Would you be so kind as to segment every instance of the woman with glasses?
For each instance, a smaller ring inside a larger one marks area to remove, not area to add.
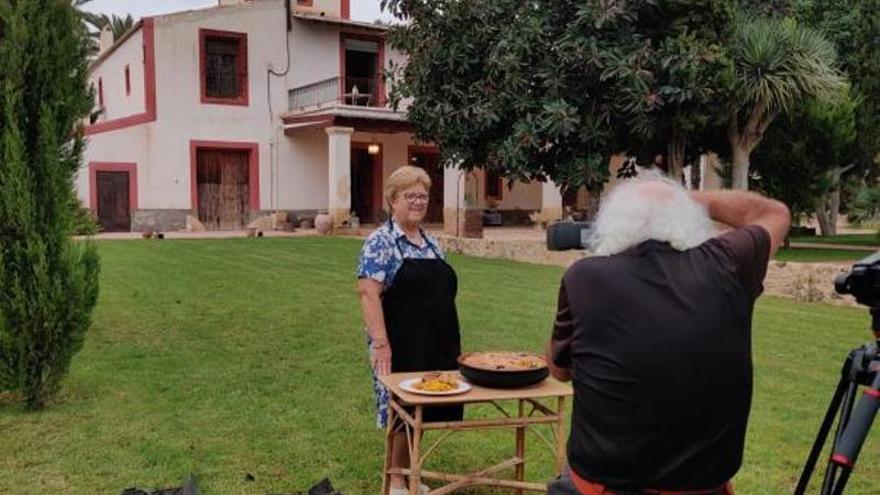
[[[431,181],[424,169],[411,166],[403,166],[390,175],[383,194],[391,217],[366,238],[359,260],[357,285],[369,348],[377,410],[377,426],[384,429],[387,425],[388,392],[376,377],[393,372],[402,372],[456,369],[460,348],[459,325],[455,303],[457,278],[453,268],[444,261],[444,255],[436,239],[420,228],[427,211]],[[391,467],[409,468],[409,454],[405,432],[399,432],[393,437]],[[423,421],[446,421],[461,420],[463,412],[462,406],[426,408]],[[391,495],[403,495],[407,493],[404,476],[396,475],[391,478]]]

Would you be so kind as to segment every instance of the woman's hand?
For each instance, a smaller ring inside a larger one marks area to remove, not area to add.
[[[370,350],[371,360],[371,364],[377,376],[383,376],[389,374],[391,371],[391,358],[392,354],[390,345],[387,340],[385,341],[376,340],[372,342]]]

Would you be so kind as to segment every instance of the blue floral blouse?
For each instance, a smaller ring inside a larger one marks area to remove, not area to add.
[[[411,242],[396,222],[385,222],[373,232],[366,240],[360,254],[357,272],[357,278],[371,278],[383,284],[383,291],[390,287],[397,272],[406,258],[419,259],[429,259],[444,258],[444,254],[435,237],[421,230],[422,235],[426,242],[424,246],[418,246]]]

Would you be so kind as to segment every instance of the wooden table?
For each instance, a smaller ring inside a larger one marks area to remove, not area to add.
[[[467,486],[486,485],[512,489],[519,495],[526,491],[546,492],[546,483],[525,482],[525,436],[527,428],[535,432],[555,454],[557,475],[561,472],[566,462],[565,399],[573,394],[570,384],[561,383],[551,377],[536,385],[517,389],[493,389],[472,385],[472,389],[463,394],[447,396],[430,396],[410,393],[401,389],[399,385],[404,380],[420,376],[424,373],[395,373],[379,378],[390,392],[385,448],[383,495],[388,495],[390,488],[390,476],[397,474],[409,476],[409,495],[419,495],[419,486],[422,479],[433,479],[448,482],[445,486],[430,491],[430,495],[445,495]],[[467,474],[443,473],[423,469],[425,461],[452,432],[483,429],[515,429],[515,456],[505,461]],[[435,422],[423,422],[423,410],[425,406],[468,404],[491,404],[500,413],[499,417],[488,419]],[[394,434],[400,431],[406,432],[410,455],[410,469],[391,467],[391,445]],[[443,430],[441,436],[423,452],[422,435],[427,430]],[[513,479],[494,478],[494,474],[509,469],[515,470]],[[516,415],[508,413],[502,406],[504,402],[516,402]],[[534,427],[548,424],[552,434],[550,440]],[[415,408],[412,415],[405,410],[404,406]]]

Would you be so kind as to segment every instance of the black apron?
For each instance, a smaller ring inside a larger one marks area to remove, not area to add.
[[[392,354],[391,368],[393,372],[432,371],[437,370],[454,370],[458,368],[457,359],[460,354],[460,342],[459,325],[455,303],[457,291],[457,278],[453,268],[442,259],[429,241],[423,236],[428,245],[436,255],[437,259],[417,259],[405,258],[402,265],[395,274],[392,285],[382,295],[383,314]],[[450,421],[461,420],[463,416],[463,405],[425,408],[423,415],[424,421]],[[403,254],[397,238],[395,246],[403,259]]]

